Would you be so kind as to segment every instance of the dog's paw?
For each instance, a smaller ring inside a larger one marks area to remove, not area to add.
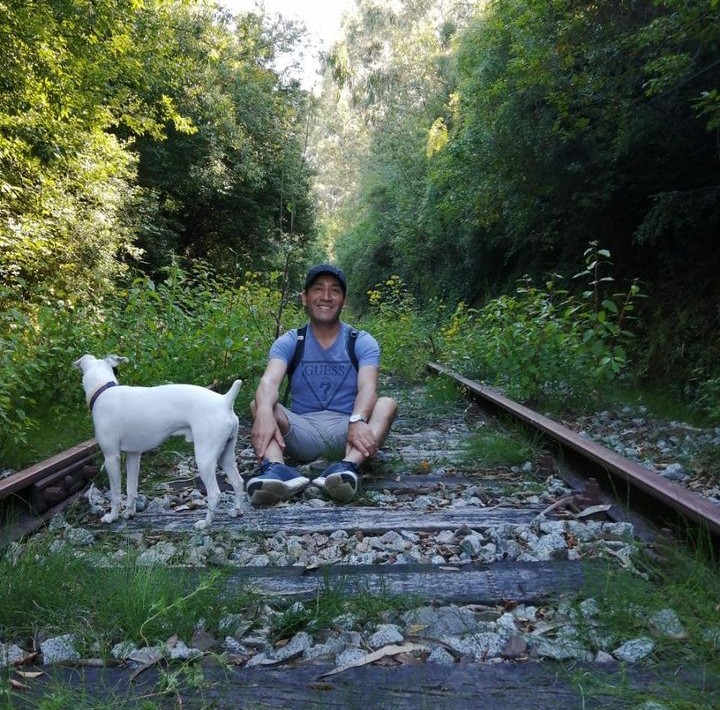
[[[118,516],[117,514],[111,513],[107,513],[101,517],[101,522],[104,523],[111,523],[117,520]]]
[[[127,508],[123,511],[122,515],[123,519],[127,520],[132,518],[135,516],[136,512],[135,508],[129,509],[131,508]]]

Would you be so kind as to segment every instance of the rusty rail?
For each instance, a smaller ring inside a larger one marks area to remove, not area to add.
[[[536,429],[561,446],[583,457],[612,476],[620,479],[644,496],[656,501],[682,517],[707,528],[712,535],[720,538],[720,508],[704,498],[642,466],[623,457],[609,449],[578,435],[570,429],[507,398],[495,390],[456,373],[440,364],[431,362],[427,365],[431,371],[451,377],[478,398]]]
[[[0,480],[0,500],[13,496],[26,496],[33,510],[37,513],[42,513],[82,488],[98,473],[97,459],[98,449],[95,439],[90,439],[54,456]]]

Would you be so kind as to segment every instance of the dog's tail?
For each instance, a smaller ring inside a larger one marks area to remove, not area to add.
[[[232,408],[239,391],[242,384],[242,380],[237,379],[239,380],[235,380],[227,392],[223,395],[228,406],[228,408]]]

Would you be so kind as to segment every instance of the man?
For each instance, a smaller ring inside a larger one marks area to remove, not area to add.
[[[309,482],[297,469],[285,463],[285,454],[300,462],[309,462],[321,456],[342,459],[327,468],[313,483],[338,502],[349,502],[356,495],[361,464],[379,451],[397,412],[395,399],[377,396],[380,349],[376,340],[366,331],[355,331],[339,319],[346,300],[347,284],[345,274],[337,265],[324,263],[312,267],[307,273],[301,298],[309,319],[300,364],[293,370],[290,381],[291,409],[286,408],[279,400],[280,387],[296,352],[299,331],[291,330],[279,337],[271,347],[268,364],[257,388],[251,408],[253,418],[252,445],[261,465],[259,474],[248,482],[247,493],[253,505],[271,505],[290,498],[305,488]],[[348,350],[353,350],[357,363],[356,367]]]

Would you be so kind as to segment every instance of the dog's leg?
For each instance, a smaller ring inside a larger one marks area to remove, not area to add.
[[[140,465],[141,453],[133,452],[126,452],[126,486],[127,494],[126,507],[123,513],[123,518],[128,519],[134,516],[136,512],[136,506]]]
[[[220,490],[216,478],[217,460],[217,456],[206,452],[199,451],[196,444],[195,454],[199,475],[205,487],[207,496],[207,510],[205,518],[195,523],[195,527],[200,530],[205,529],[211,526],[220,497]]]
[[[228,480],[231,484],[234,490],[235,499],[233,508],[229,513],[233,517],[243,513],[245,500],[244,491],[244,483],[239,473],[237,463],[235,451],[236,447],[236,432],[232,438],[228,441],[220,459],[220,464]]]
[[[102,523],[111,523],[118,519],[121,503],[121,472],[120,451],[109,455],[105,455],[104,462],[109,481],[111,498],[111,511],[100,518]]]

